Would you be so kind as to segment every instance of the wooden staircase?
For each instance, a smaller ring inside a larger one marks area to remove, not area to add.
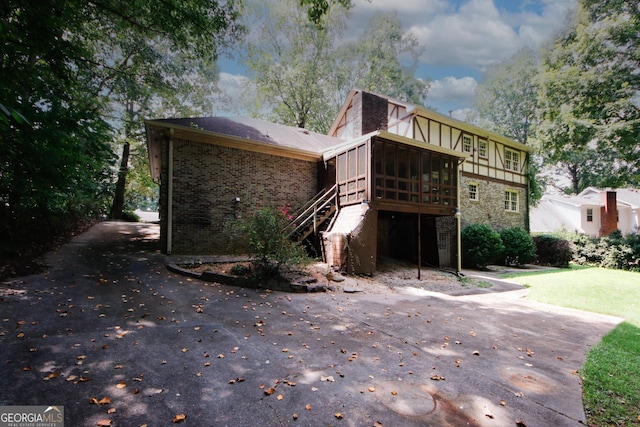
[[[293,214],[293,220],[284,228],[283,232],[289,237],[299,242],[301,242],[312,236],[317,240],[320,229],[326,222],[333,219],[338,209],[337,202],[337,186],[335,185],[328,190],[319,193],[310,200]]]

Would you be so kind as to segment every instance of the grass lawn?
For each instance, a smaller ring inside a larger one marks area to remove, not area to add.
[[[591,349],[582,372],[584,405],[589,426],[623,426],[640,425],[640,273],[591,267],[574,267],[570,269],[537,271],[511,274],[507,277],[530,288],[529,298],[536,301],[622,317],[626,320],[604,337],[600,343]]]

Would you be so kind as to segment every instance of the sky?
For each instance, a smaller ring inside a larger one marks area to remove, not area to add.
[[[404,31],[415,36],[424,48],[415,77],[431,79],[431,86],[426,102],[427,106],[441,112],[463,120],[473,105],[473,94],[487,67],[492,64],[509,58],[522,46],[537,48],[549,39],[566,25],[568,12],[575,7],[577,0],[351,0],[354,5],[347,23],[350,34],[363,33],[372,14],[376,12],[396,12]],[[242,66],[236,59],[223,58],[220,62],[220,87],[225,89],[230,96],[247,83]]]

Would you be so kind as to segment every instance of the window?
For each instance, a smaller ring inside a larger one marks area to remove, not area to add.
[[[505,169],[518,172],[519,170],[519,153],[505,148]]]
[[[429,205],[439,208],[443,206],[455,206],[457,201],[457,172],[455,159],[443,154],[418,149],[396,142],[380,139],[375,142],[374,151],[375,190],[374,195],[376,199],[404,203],[417,203]]]
[[[517,212],[519,211],[518,204],[518,192],[509,190],[505,190],[505,210],[508,211],[513,212]]]
[[[483,158],[487,158],[488,156],[488,144],[486,140],[479,140],[478,145],[478,150],[479,156]]]
[[[587,217],[587,222],[593,222],[593,210],[592,208],[588,208],[586,213]]]
[[[471,182],[473,183],[469,183],[469,199],[472,201],[478,201],[478,185],[479,184]]]
[[[472,149],[472,140],[471,136],[467,135],[463,135],[463,151],[467,153],[470,153]]]

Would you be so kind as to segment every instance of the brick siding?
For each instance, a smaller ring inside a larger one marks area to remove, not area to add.
[[[230,252],[230,231],[233,224],[237,224],[255,209],[266,205],[283,206],[287,205],[294,209],[300,207],[317,193],[318,171],[317,163],[186,140],[175,140],[173,154],[173,215],[172,254],[221,254]]]

